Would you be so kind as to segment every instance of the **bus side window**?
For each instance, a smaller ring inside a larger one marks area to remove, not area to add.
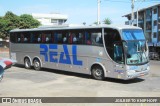
[[[24,43],[24,35],[25,34],[21,33],[21,43]]]
[[[46,34],[42,33],[42,43],[45,43],[46,41]]]
[[[58,33],[56,31],[54,34],[54,42],[55,44],[58,43]]]
[[[37,36],[37,43],[41,43],[42,41],[42,35],[40,34],[35,35]]]
[[[63,30],[62,36],[62,40],[63,44],[68,44],[68,36],[69,36],[68,32],[64,31]]]
[[[63,38],[63,44],[67,44],[68,42],[67,43],[68,39],[67,35],[64,35]]]
[[[83,41],[84,35],[81,31],[79,34],[78,32],[78,44],[83,44],[83,43],[84,39]]]
[[[54,32],[52,32],[51,35],[51,43],[55,43],[54,40]]]
[[[74,33],[72,34],[73,38],[72,36],[73,40],[72,39],[74,45],[75,43],[76,45],[77,41],[76,33]]]
[[[17,33],[17,43],[20,43],[21,42],[21,38],[20,33]]]
[[[71,32],[69,32],[68,39],[69,44],[72,44],[73,36]]]
[[[51,33],[46,33],[46,37],[45,42],[47,43],[51,43]]]
[[[41,35],[39,32],[34,32],[33,34],[32,32],[32,37],[33,43],[41,43],[42,40]]]
[[[16,43],[16,37],[17,39],[16,35],[17,37],[16,33],[10,33],[10,40],[12,43]]]
[[[30,43],[30,34],[28,33],[24,33],[24,43]]]
[[[70,30],[68,37],[68,40],[69,44],[83,44],[84,38],[83,40],[84,37],[83,30]]]
[[[91,39],[90,33],[89,32],[85,32],[85,44],[90,45],[92,44]]]
[[[57,35],[57,39],[58,43],[57,41],[58,44],[62,44],[63,40],[62,35],[62,33],[58,33]]]
[[[34,43],[34,34],[32,33],[30,33],[30,42],[33,43]]]
[[[102,38],[102,31],[100,30],[93,30],[95,31],[91,33],[91,36],[92,44],[98,46],[102,46],[103,45]]]
[[[64,44],[67,43],[67,37],[65,35],[63,38],[63,42]]]

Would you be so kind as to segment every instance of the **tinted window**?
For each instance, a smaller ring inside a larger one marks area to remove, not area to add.
[[[42,39],[42,43],[51,43],[52,41],[52,33],[48,31],[44,31],[46,32],[41,32]]]
[[[46,43],[63,44],[75,44],[94,45],[98,45],[98,46],[103,44],[102,41],[102,29],[98,28],[100,29],[78,29],[62,30],[45,31],[36,31],[24,32],[20,32],[13,34],[11,34],[11,41],[21,43]]]
[[[16,43],[16,33],[10,33],[10,40],[12,43]]]
[[[23,38],[23,43],[30,43],[31,37],[30,33],[26,32],[24,34],[23,32],[24,40]]]
[[[120,35],[118,31],[115,29],[107,29],[107,27],[104,31],[104,33],[105,45],[108,53],[110,57],[114,60],[114,48],[113,50],[114,46],[114,43],[120,41],[121,41]]]
[[[123,30],[122,35],[124,40],[145,40],[145,38],[142,30]]]
[[[71,30],[69,31],[68,40],[69,44],[83,44],[84,42],[84,30]]]
[[[102,29],[88,29],[86,30],[85,31],[85,43],[89,45],[92,45],[90,44],[95,45],[102,45],[103,44],[102,40],[103,42],[102,37]]]

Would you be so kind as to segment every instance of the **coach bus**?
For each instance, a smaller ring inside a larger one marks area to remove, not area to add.
[[[149,72],[149,66],[148,49],[147,42],[141,28],[130,26],[117,26],[109,25],[105,26],[101,25],[102,26],[91,26],[71,27],[67,26],[57,27],[52,27],[28,29],[17,29],[10,31],[10,58],[16,60],[18,64],[24,64],[25,68],[29,69],[33,66],[35,70],[39,70],[42,68],[48,68],[57,70],[61,70],[79,73],[88,74],[92,75],[95,79],[99,80],[103,80],[105,77],[122,79],[126,80],[147,75]]]

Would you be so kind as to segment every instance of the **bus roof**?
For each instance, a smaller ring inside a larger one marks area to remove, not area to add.
[[[89,26],[68,26],[64,25],[66,26],[60,25],[59,26],[55,26],[41,27],[29,29],[16,29],[9,31],[12,32],[20,32],[35,31],[42,31],[57,30],[67,30],[71,29],[69,30],[74,29],[83,29],[98,28],[111,28],[119,30],[124,29],[140,29],[142,28],[128,25],[103,25]]]

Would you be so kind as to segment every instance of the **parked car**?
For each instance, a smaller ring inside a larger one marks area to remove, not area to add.
[[[156,52],[149,52],[149,58],[152,60],[160,60],[160,55]]]
[[[5,70],[8,68],[9,68],[16,63],[16,61],[6,58],[0,58],[0,81],[3,79],[4,71]]]

